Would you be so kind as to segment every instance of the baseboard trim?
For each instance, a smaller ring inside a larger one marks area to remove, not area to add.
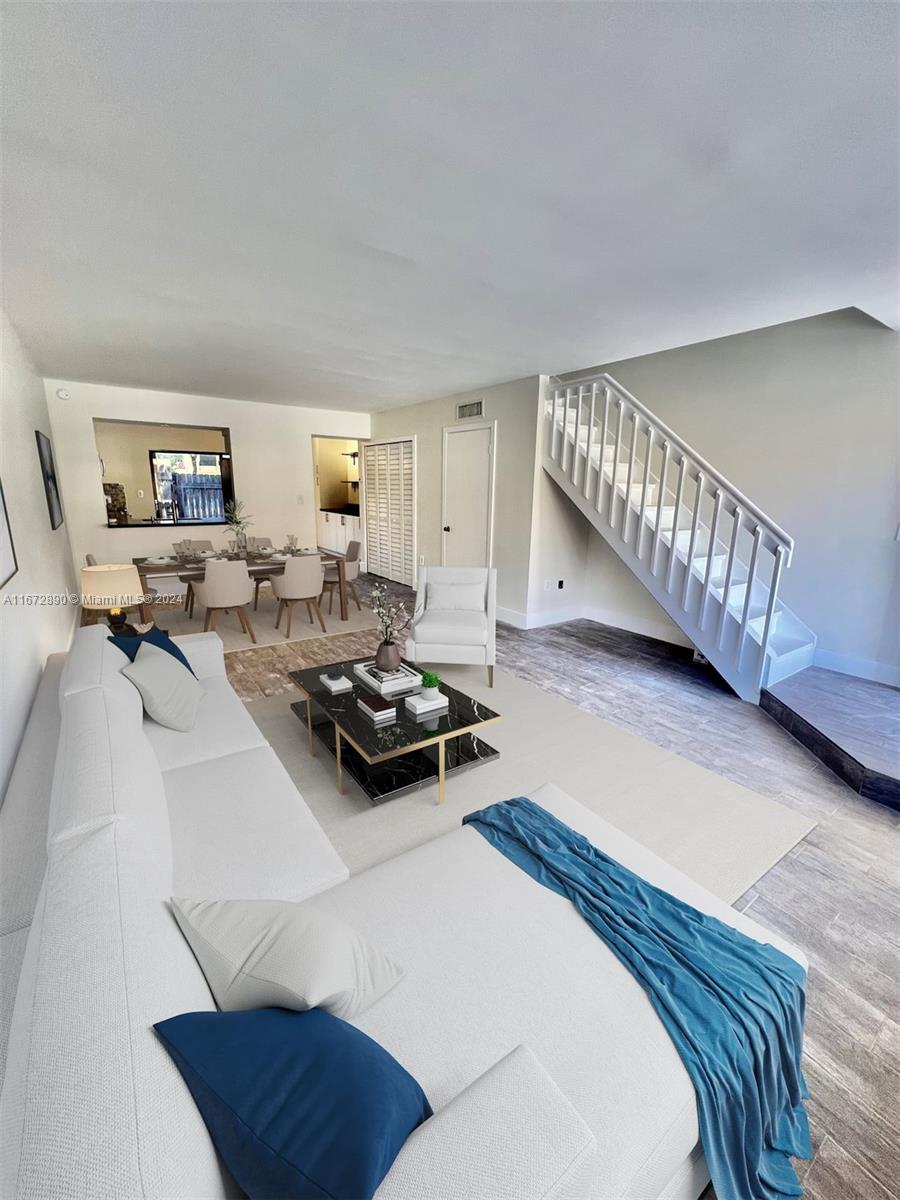
[[[526,628],[530,629],[551,626],[582,618],[584,614],[582,606],[576,605],[554,609],[530,611],[526,616]]]
[[[496,610],[496,617],[499,622],[524,630],[528,628],[526,614],[520,611],[498,606]]]
[[[693,643],[676,631],[673,635],[673,627],[665,621],[634,617],[619,610],[609,610],[590,605],[577,604],[553,609],[523,611],[497,607],[497,620],[519,629],[526,630],[556,625],[579,619],[583,619],[652,638],[673,645],[691,647]]]
[[[818,647],[814,655],[814,666],[900,688],[900,668],[887,664],[832,652]]]

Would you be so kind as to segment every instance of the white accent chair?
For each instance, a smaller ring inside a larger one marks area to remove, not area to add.
[[[487,669],[489,686],[493,686],[493,673],[496,655],[496,569],[490,568],[430,567],[419,567],[417,596],[413,621],[407,638],[406,656],[412,662],[485,665]]]
[[[282,613],[287,607],[286,637],[290,638],[293,606],[300,601],[306,604],[310,624],[313,624],[313,609],[317,615],[323,634],[326,630],[319,602],[323,585],[323,567],[320,555],[302,555],[288,558],[282,575],[272,577],[272,586],[278,605],[275,627],[279,627]]]
[[[204,631],[214,631],[218,612],[234,610],[238,615],[242,628],[254,644],[256,640],[246,609],[253,597],[253,586],[245,561],[210,560],[206,565],[205,579],[192,582],[193,593],[197,601],[206,608]]]

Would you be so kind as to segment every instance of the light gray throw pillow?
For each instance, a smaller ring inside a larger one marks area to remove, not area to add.
[[[438,611],[470,611],[483,612],[485,608],[485,584],[480,582],[468,583],[434,583],[429,581],[426,585],[426,607]]]
[[[220,1010],[242,1010],[263,1007],[281,1007],[301,1011],[318,1007],[346,1020],[360,1013],[386,993],[402,978],[403,971],[340,919],[295,902],[272,900],[236,900],[202,901],[171,898],[175,916],[198,961]]]
[[[205,690],[192,673],[171,654],[145,641],[140,647],[133,662],[122,669],[122,673],[137,687],[141,695],[145,711],[153,720],[168,728],[187,733],[194,727],[198,708]]]

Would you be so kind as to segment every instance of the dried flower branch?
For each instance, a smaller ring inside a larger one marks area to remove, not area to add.
[[[383,641],[391,644],[409,626],[411,618],[404,602],[391,601],[388,595],[387,587],[381,583],[373,587],[372,594],[372,608],[381,629]]]

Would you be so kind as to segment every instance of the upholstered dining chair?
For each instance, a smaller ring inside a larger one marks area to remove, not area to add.
[[[270,537],[261,536],[263,537],[247,537],[247,549],[251,552],[255,552],[266,549],[272,549],[274,545]],[[272,576],[265,574],[256,574],[254,577],[254,600],[253,609],[257,612],[260,589],[263,585],[271,584]]]
[[[256,640],[246,609],[252,599],[253,589],[245,561],[212,560],[206,564],[204,581],[193,581],[192,586],[196,600],[206,608],[204,631],[215,630],[217,613],[236,611],[243,629],[255,644]]]
[[[346,585],[356,604],[359,611],[361,611],[361,604],[356,588],[355,582],[358,577],[360,568],[359,560],[361,545],[359,541],[353,540],[348,543],[344,559],[344,571]],[[325,566],[324,577],[324,590],[327,590],[329,598],[329,615],[333,612],[334,591],[338,589],[340,580],[337,565],[329,564]]]
[[[486,665],[489,685],[493,687],[493,676],[496,653],[496,570],[487,568],[430,567],[419,567],[415,610],[406,645],[406,658],[418,663]]]
[[[189,554],[204,551],[210,551],[214,549],[211,539],[184,539],[181,543],[172,543],[177,553]],[[194,602],[193,578],[179,577],[179,581],[187,584],[184,596],[184,611],[188,614],[189,618],[193,618]]]
[[[303,555],[287,558],[283,575],[272,577],[272,589],[279,602],[275,625],[278,629],[283,611],[287,609],[286,637],[290,638],[293,607],[298,601],[306,604],[310,623],[313,624],[313,611],[315,611],[323,633],[326,629],[319,602],[323,583],[323,570],[320,555]]]

